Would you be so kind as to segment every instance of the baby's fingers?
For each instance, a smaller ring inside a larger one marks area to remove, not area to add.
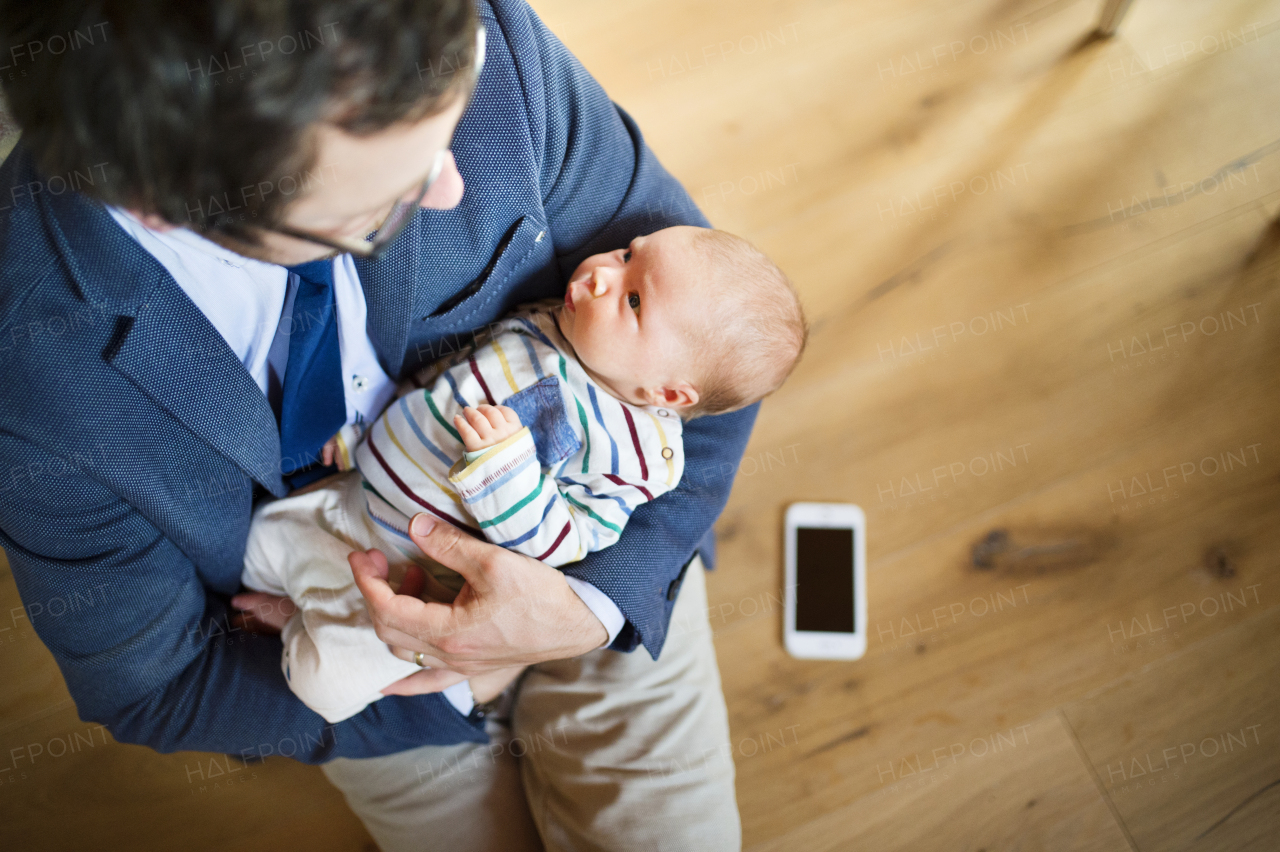
[[[518,413],[509,407],[505,406],[498,406],[497,408],[507,423],[517,427],[522,425]]]
[[[477,442],[481,440],[479,436],[466,419],[462,413],[454,416],[454,424],[465,445],[470,443]]]
[[[498,407],[485,404],[480,404],[479,409],[480,413],[486,418],[486,422],[496,430],[502,430],[506,425],[506,421],[503,413]]]
[[[467,407],[463,410],[467,420],[478,435],[483,439],[488,439],[491,433],[491,424],[484,414],[475,408]]]

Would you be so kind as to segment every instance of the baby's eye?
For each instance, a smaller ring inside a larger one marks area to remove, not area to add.
[[[633,309],[639,309],[640,305],[640,298],[638,293],[632,292],[628,296],[628,304]]]
[[[631,260],[632,253],[629,249],[624,253],[623,258],[624,262],[629,262],[630,258]]]

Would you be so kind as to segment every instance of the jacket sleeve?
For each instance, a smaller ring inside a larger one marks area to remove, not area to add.
[[[586,553],[610,547],[618,541],[636,507],[665,492],[665,484],[653,480],[635,483],[593,474],[553,476],[543,472],[536,457],[533,435],[527,426],[468,463],[460,461],[450,477],[464,503],[490,541],[558,567],[580,560]]]
[[[636,509],[616,545],[587,555],[583,560],[563,569],[568,574],[593,585],[613,600],[628,621],[610,648],[629,652],[642,642],[655,660],[664,642],[684,568],[699,548],[709,566],[712,558],[703,542],[727,502],[732,483],[758,411],[758,404],[728,414],[698,418],[685,424],[683,435],[685,456],[684,474],[676,488]]]
[[[250,759],[279,753],[310,764],[337,757],[372,757],[426,745],[487,740],[481,729],[458,713],[442,696],[387,697],[338,725],[328,724],[290,692],[280,671],[280,636],[253,634],[231,627],[228,601],[201,585],[198,566],[133,507],[67,462],[12,436],[0,435],[0,464],[4,470],[23,470],[28,474],[20,488],[9,478],[0,489],[0,539],[32,626],[56,659],[82,720],[103,723],[117,741],[145,745],[164,753],[182,750],[220,752]]]
[[[664,169],[647,145],[634,121],[605,94],[604,90],[523,2],[495,2],[495,13],[509,34],[530,105],[533,138],[541,147],[544,206],[562,274],[567,277],[584,257],[627,244],[632,238],[674,225],[710,225],[683,187]],[[677,489],[635,511],[618,543],[565,568],[566,573],[593,585],[611,598],[629,621],[610,647],[629,652],[642,642],[656,659],[664,642],[680,574],[724,507],[758,410],[758,404],[736,412],[692,420],[684,427],[685,473]],[[510,36],[514,32],[527,33],[534,49],[519,49],[523,36]]]

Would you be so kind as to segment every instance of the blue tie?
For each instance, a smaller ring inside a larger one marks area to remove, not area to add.
[[[332,258],[288,267],[299,279],[289,326],[288,357],[284,375],[279,415],[283,474],[296,488],[331,471],[325,468],[302,472],[317,461],[322,447],[346,422],[346,408],[338,335]]]

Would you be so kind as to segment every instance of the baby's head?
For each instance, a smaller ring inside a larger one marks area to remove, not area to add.
[[[731,411],[753,403],[777,389],[792,370],[805,346],[807,329],[799,300],[789,280],[770,260],[743,239],[724,232],[692,227],[671,227],[631,241],[630,247],[586,258],[572,275],[558,319],[560,328],[588,373],[617,397],[638,405],[657,405],[673,409],[683,418]]]

